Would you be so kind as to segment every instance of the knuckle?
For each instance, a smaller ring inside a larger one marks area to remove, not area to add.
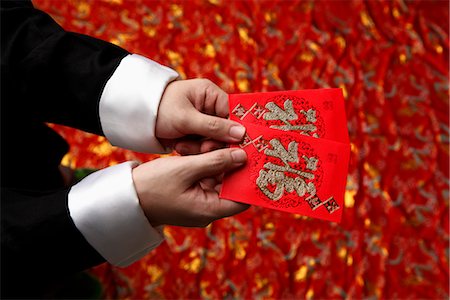
[[[199,79],[201,83],[205,88],[211,85],[212,83],[212,81],[206,78],[203,78]]]
[[[204,79],[206,80],[202,83],[203,87],[204,95],[205,99],[212,100],[216,98],[217,96],[217,90],[215,84],[211,81],[207,79]]]
[[[207,104],[211,102],[210,99],[212,98],[211,91],[209,87],[205,87],[203,90],[203,99],[206,105]]]
[[[207,122],[207,127],[209,131],[216,132],[220,130],[220,124],[217,118],[209,118]]]
[[[197,84],[199,88],[199,92],[200,90],[202,93],[205,98],[210,90],[210,86],[211,88],[212,82],[208,79],[196,79],[198,80]]]
[[[217,152],[210,160],[210,164],[213,169],[223,169],[226,167],[227,163],[227,156],[222,152]]]

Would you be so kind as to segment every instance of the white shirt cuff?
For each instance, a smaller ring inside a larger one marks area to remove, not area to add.
[[[160,228],[153,228],[148,221],[139,203],[132,178],[131,169],[138,164],[134,162],[126,162],[96,172],[88,176],[71,188],[68,197],[68,204],[70,215],[75,225],[90,244],[110,263],[116,266],[124,267],[141,258],[151,250],[159,245],[164,239]]]
[[[111,144],[123,148],[146,153],[159,153],[166,152],[155,136],[155,130],[156,118],[160,101],[167,84],[176,79],[178,75],[175,71],[140,55],[132,54],[123,58],[116,70],[106,84],[100,99],[99,110],[100,121],[104,134]]]

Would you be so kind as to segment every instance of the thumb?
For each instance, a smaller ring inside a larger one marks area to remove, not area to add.
[[[238,123],[227,119],[215,116],[204,114],[196,110],[192,112],[192,117],[186,126],[190,134],[200,135],[206,137],[211,138],[215,140],[226,142],[238,142],[242,140],[244,136],[245,132],[245,127]]]
[[[227,149],[221,149],[202,154],[195,155],[184,157],[186,164],[184,170],[187,176],[185,176],[188,186],[204,178],[216,176],[241,166],[247,161],[247,156],[244,150],[237,148],[229,148]]]

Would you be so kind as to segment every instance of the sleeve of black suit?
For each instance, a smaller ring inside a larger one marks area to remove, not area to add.
[[[20,5],[4,1],[2,7],[1,23],[2,27],[1,45],[2,53],[2,74],[6,82],[2,86],[5,97],[19,99],[15,101],[8,101],[12,113],[19,111],[28,115],[37,121],[58,123],[82,129],[102,135],[98,114],[100,96],[107,81],[121,61],[128,53],[124,50],[109,43],[80,34],[67,32],[57,25],[50,16],[32,7],[31,3],[26,2]]]
[[[100,263],[105,260],[120,266],[125,266],[138,259],[161,242],[160,233],[149,224],[140,208],[131,177],[131,168],[136,164],[129,162],[96,172],[73,187],[64,188],[58,168],[59,162],[69,147],[59,136],[46,126],[46,122],[62,124],[105,136],[114,145],[142,152],[159,152],[163,150],[154,135],[154,124],[160,98],[166,85],[178,76],[175,72],[144,57],[132,54],[114,45],[88,36],[67,32],[46,14],[34,8],[30,2],[18,1],[1,1],[1,148],[2,296],[8,296],[17,292],[16,288],[28,280],[36,284],[27,291],[44,287],[53,278],[58,278]],[[136,220],[134,224],[123,226],[121,218]]]

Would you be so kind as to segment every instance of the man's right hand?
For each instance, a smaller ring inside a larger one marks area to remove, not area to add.
[[[245,127],[238,123],[227,119],[229,113],[228,104],[228,95],[216,85],[209,80],[205,79],[193,79],[189,80],[180,80],[172,82],[168,84],[161,99],[158,112],[155,129],[156,136],[163,144],[172,146],[177,152],[183,155],[202,153],[221,148],[223,148],[222,143],[238,143],[243,139],[245,132]],[[192,135],[208,139],[192,139]]]

